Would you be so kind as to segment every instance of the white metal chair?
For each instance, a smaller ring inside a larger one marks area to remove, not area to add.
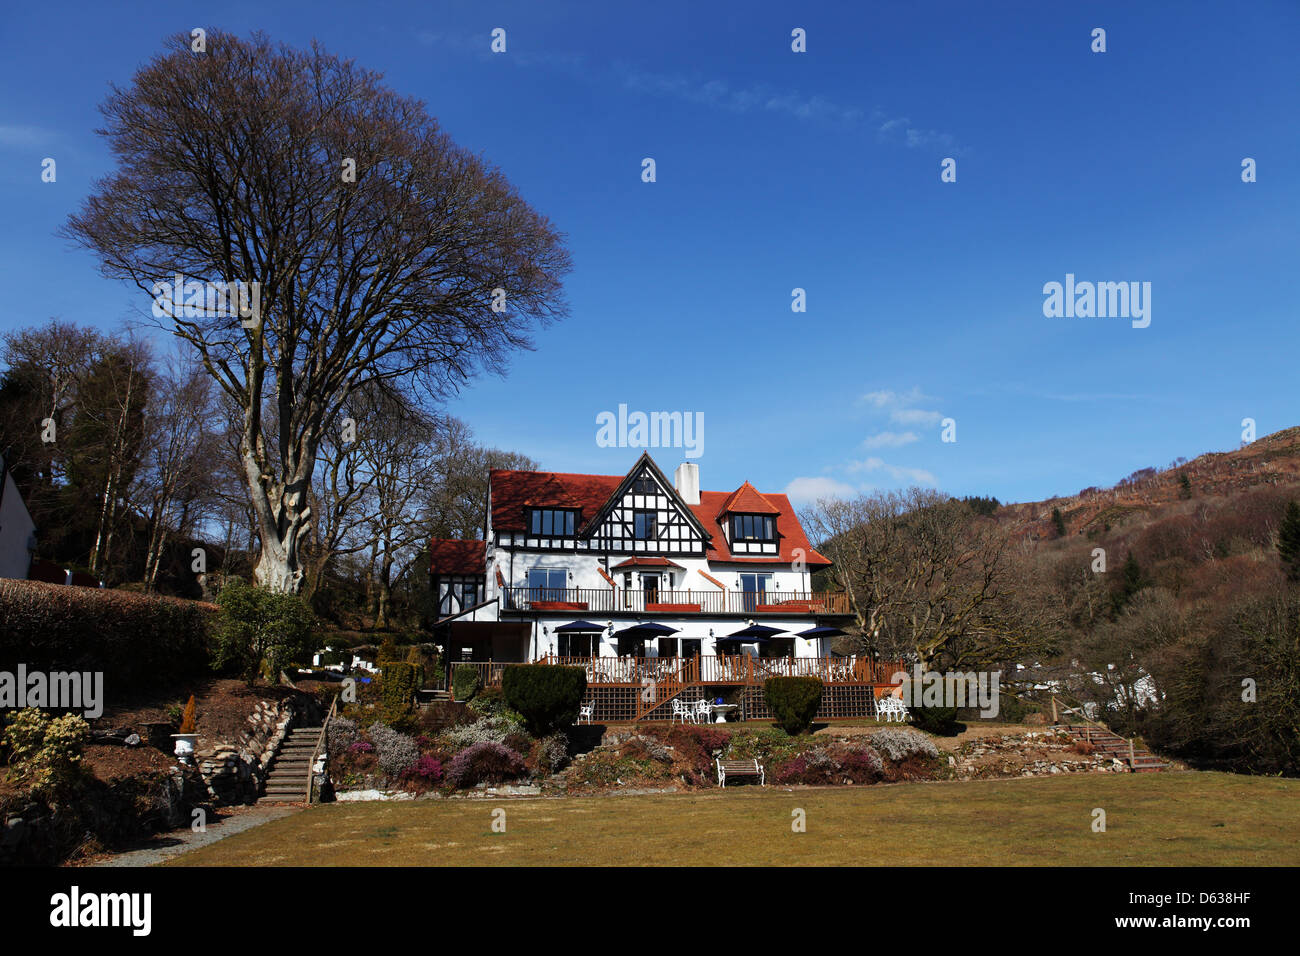
[[[701,699],[695,702],[693,710],[697,722],[708,723],[712,715],[708,699]]]
[[[886,723],[896,718],[901,722],[905,722],[908,718],[908,710],[901,699],[887,694],[876,701],[877,717],[883,717]]]
[[[587,704],[580,704],[578,722],[580,724],[584,722],[591,724],[593,719],[594,704],[589,703]]]
[[[679,718],[684,723],[688,721],[695,722],[695,710],[679,698],[674,698],[671,702],[671,715],[670,724],[674,722]]]

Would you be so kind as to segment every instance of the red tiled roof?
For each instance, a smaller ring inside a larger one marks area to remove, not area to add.
[[[630,558],[613,566],[612,570],[628,567],[669,567],[681,569],[682,566],[664,557],[647,556]]]
[[[709,562],[764,563],[792,563],[795,559],[795,550],[802,549],[804,562],[811,567],[829,566],[832,562],[813,549],[786,495],[770,493],[761,497],[777,509],[776,522],[779,541],[779,556],[732,555],[720,524],[726,511],[726,501],[738,493],[701,491],[701,505],[691,506],[697,516],[713,536],[706,553]]]
[[[712,538],[705,555],[709,561],[745,563],[792,563],[795,549],[802,549],[804,561],[811,567],[828,566],[831,562],[812,548],[786,495],[759,492],[747,482],[733,492],[701,492],[701,504],[689,506]],[[526,509],[532,507],[576,508],[581,510],[580,522],[588,520],[606,503],[626,476],[494,470],[490,473],[493,531],[526,532]],[[747,513],[775,514],[781,552],[776,556],[731,555],[719,521],[729,508]]]
[[[432,574],[484,574],[486,569],[486,542],[479,540],[433,539],[430,542],[430,569]]]
[[[526,532],[526,509],[533,507],[574,508],[581,511],[580,521],[587,521],[608,500],[624,477],[561,473],[492,470],[489,475],[492,501],[492,523],[494,531]]]
[[[739,488],[728,496],[719,511],[719,515],[726,513],[775,514],[780,513],[780,509],[773,505],[769,499],[757,491],[749,482],[745,480]]]

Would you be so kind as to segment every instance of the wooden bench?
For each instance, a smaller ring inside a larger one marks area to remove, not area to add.
[[[719,786],[725,788],[728,777],[757,777],[761,785],[765,785],[765,774],[763,768],[756,759],[742,760],[728,760],[716,759]]]

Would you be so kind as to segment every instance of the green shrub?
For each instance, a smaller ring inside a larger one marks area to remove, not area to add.
[[[764,684],[764,696],[777,724],[789,734],[796,735],[808,730],[819,708],[823,694],[823,682],[817,677],[769,677]]]
[[[306,659],[313,649],[316,619],[307,602],[297,595],[283,594],[237,582],[225,585],[217,600],[219,610],[215,629],[217,658],[214,665],[219,669],[232,668],[251,685],[260,673],[275,676],[284,667]]]
[[[416,690],[423,684],[423,669],[420,665],[400,661],[386,660],[380,664],[381,674],[382,710],[384,721],[394,726],[411,712]]]
[[[939,736],[953,736],[961,732],[965,725],[958,721],[958,708],[952,707],[922,706],[924,689],[922,684],[914,681],[911,686],[910,702],[908,712],[912,725],[924,732]]]
[[[458,701],[469,701],[479,689],[481,684],[478,669],[469,664],[459,664],[453,673],[452,686],[454,699]]]
[[[505,668],[502,683],[502,691],[507,705],[523,717],[527,728],[535,737],[544,737],[567,728],[577,720],[580,705],[586,689],[586,674],[584,668],[549,665],[517,665]]]
[[[30,670],[102,671],[109,692],[129,686],[137,690],[164,687],[185,681],[209,671],[209,625],[216,609],[212,604],[110,590],[0,578],[0,670],[13,673],[21,662]]]
[[[63,796],[80,780],[83,745],[89,735],[89,724],[75,713],[53,718],[36,708],[29,708],[12,715],[5,729],[4,740],[9,749],[11,773],[19,779],[30,784],[35,793],[56,798]]]

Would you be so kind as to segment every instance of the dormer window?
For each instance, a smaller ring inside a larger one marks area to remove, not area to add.
[[[568,509],[533,509],[530,513],[530,529],[532,534],[543,537],[571,537],[575,535],[576,511]]]
[[[641,495],[653,495],[658,494],[659,490],[657,485],[652,478],[643,475],[634,479],[631,485],[631,493]]]
[[[774,516],[768,515],[739,514],[732,516],[732,541],[769,542],[776,542],[775,520]]]

